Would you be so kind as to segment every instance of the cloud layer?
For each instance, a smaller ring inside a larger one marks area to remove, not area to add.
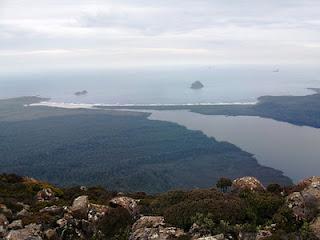
[[[284,0],[280,1],[270,0],[257,1],[253,0],[222,1],[208,0],[168,0],[156,1],[134,0],[101,1],[67,0],[63,1],[45,0],[1,0],[0,5],[0,68],[7,69],[27,68],[98,67],[112,67],[183,64],[270,64],[293,63],[318,64],[320,57],[320,2],[316,0]]]

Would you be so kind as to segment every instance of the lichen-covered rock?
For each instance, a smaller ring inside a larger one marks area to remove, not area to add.
[[[297,219],[305,219],[307,216],[308,215],[307,210],[305,206],[305,202],[303,197],[300,192],[292,192],[287,198],[287,204],[289,208],[291,208],[294,214]]]
[[[205,236],[196,238],[192,238],[192,240],[225,240],[226,238],[225,239],[224,234],[217,234],[219,235],[209,236]]]
[[[91,239],[94,234],[95,229],[93,224],[92,224],[88,221],[84,219],[78,219],[72,218],[66,220],[64,225],[62,225],[56,230],[58,235],[61,239],[66,240],[67,240],[78,239],[76,240],[85,239],[83,240]]]
[[[61,214],[63,212],[63,208],[55,205],[52,206],[46,207],[38,211],[41,213],[45,213],[44,212],[52,214]]]
[[[256,240],[256,233],[254,232],[241,232],[238,234],[238,238],[236,239],[241,240]]]
[[[243,190],[260,191],[264,191],[265,189],[265,188],[259,180],[254,177],[248,177],[248,176],[246,177],[238,178],[233,181],[232,186],[233,190],[238,191]]]
[[[30,210],[30,205],[26,204],[22,202],[17,202],[17,205],[21,206],[23,209]]]
[[[17,213],[16,216],[19,218],[30,216],[31,214],[27,209],[23,209]]]
[[[68,220],[64,218],[60,218],[62,219],[59,219],[56,221],[57,225],[61,228],[65,226],[66,224],[67,226]]]
[[[164,221],[164,218],[160,216],[145,216],[140,218],[140,219],[136,221],[132,228],[132,233],[129,239],[130,240],[167,240],[176,239],[184,235],[185,235],[184,231],[178,228],[174,227],[166,227],[166,225]]]
[[[11,218],[12,217],[12,213],[11,209],[7,208],[7,206],[3,204],[0,203],[0,213],[3,213],[7,218]]]
[[[0,214],[0,226],[7,226],[9,223],[7,218],[4,214]]]
[[[47,229],[44,233],[45,239],[50,240],[58,240],[59,238],[59,237],[55,229]]]
[[[313,177],[302,181],[299,184],[304,187],[301,191],[302,192],[294,192],[290,194],[287,198],[287,203],[290,209],[291,207],[293,211],[293,212],[297,219],[305,220],[309,220],[314,218],[319,211],[320,209],[320,185],[318,181],[318,177]]]
[[[272,235],[271,231],[267,230],[259,230],[256,237],[256,240],[260,240],[267,239],[272,236]]]
[[[23,228],[22,220],[16,220],[12,222],[8,225],[8,229],[11,230],[15,230]]]
[[[132,216],[137,217],[139,214],[137,202],[133,199],[128,197],[120,196],[121,197],[116,197],[110,200],[110,206],[115,207],[119,206],[124,208],[128,210],[128,211]]]
[[[89,205],[88,219],[90,222],[97,223],[109,212],[109,207],[104,205],[92,204]]]
[[[46,201],[52,201],[58,199],[55,196],[54,192],[50,188],[46,188],[41,190],[37,193],[36,197],[37,201],[41,202]]]
[[[193,238],[193,239],[197,239],[201,237],[202,236],[209,236],[210,234],[210,230],[206,229],[207,228],[202,227],[195,223],[193,223],[193,224],[189,230],[189,234],[194,237]]]
[[[305,188],[311,186],[316,187],[320,186],[320,176],[314,176],[307,178],[301,181],[297,184],[298,187]]]
[[[84,196],[80,196],[75,199],[74,200],[72,205],[70,209],[71,211],[72,216],[79,219],[87,219],[89,203],[88,198],[88,196],[82,195]]]
[[[5,240],[42,240],[41,233],[42,235],[41,229],[41,225],[34,224],[30,224],[26,226],[25,227],[25,228],[17,230],[12,230],[6,235]]]
[[[7,231],[7,227],[9,223],[7,218],[4,214],[0,214],[0,238],[4,236],[5,235]]]
[[[317,238],[320,239],[320,216],[316,218],[310,225],[310,229]]]

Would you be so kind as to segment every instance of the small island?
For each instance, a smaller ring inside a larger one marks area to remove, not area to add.
[[[88,91],[86,90],[82,90],[84,91],[80,91],[73,93],[77,96],[81,96],[89,94],[88,93]]]
[[[196,81],[192,83],[190,88],[193,89],[201,89],[205,86],[199,81]]]

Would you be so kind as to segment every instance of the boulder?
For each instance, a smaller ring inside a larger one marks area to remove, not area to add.
[[[55,229],[47,229],[44,233],[45,239],[50,240],[58,240],[59,238],[59,237]]]
[[[307,178],[301,181],[297,184],[297,186],[304,189],[305,188],[311,186],[316,187],[320,186],[320,176],[313,176],[308,178]]]
[[[22,220],[16,220],[14,221],[8,225],[8,229],[13,230],[22,229],[23,227]]]
[[[271,231],[267,230],[259,230],[256,237],[256,240],[260,240],[267,239],[272,236],[272,235]]]
[[[55,196],[54,192],[50,188],[46,188],[41,190],[37,193],[36,197],[37,201],[41,202],[46,201],[52,201],[58,199]]]
[[[194,238],[192,239],[197,239],[201,237],[202,236],[208,236],[210,235],[210,231],[207,229],[199,226],[198,224],[194,223],[193,224],[189,230],[189,234],[193,236]]]
[[[70,209],[71,211],[72,216],[79,219],[87,219],[88,209],[89,205],[88,196],[82,195],[84,196],[80,196],[75,199],[74,200],[72,205]]]
[[[105,205],[91,204],[89,206],[88,219],[90,222],[95,223],[99,222],[109,211],[109,207]]]
[[[165,224],[164,217],[160,216],[144,216],[142,217],[133,224],[132,230],[135,231],[139,229],[148,228],[155,228],[161,226],[165,226]]]
[[[63,212],[63,208],[55,205],[47,207],[46,207],[38,211],[41,213],[45,213],[56,214],[61,214]]]
[[[320,216],[316,218],[310,225],[310,229],[317,238],[320,239]]]
[[[6,205],[0,203],[0,213],[3,213],[6,217],[11,218],[12,216],[12,212],[9,208],[8,209]]]
[[[7,227],[9,223],[7,217],[3,214],[1,212],[0,217],[0,238],[1,238],[5,235],[7,231]]]
[[[23,209],[30,210],[30,205],[26,204],[22,202],[17,202],[17,205],[21,206]]]
[[[243,240],[256,240],[256,238],[257,234],[254,232],[241,232],[238,234],[238,238],[236,239]]]
[[[9,223],[7,217],[3,214],[1,212],[0,217],[0,226],[7,226]]]
[[[289,208],[291,208],[294,214],[297,219],[306,219],[307,215],[304,199],[300,192],[292,192],[287,198],[287,204]]]
[[[116,197],[110,200],[110,206],[113,207],[117,207],[119,206],[125,208],[132,216],[137,217],[139,214],[137,202],[133,199],[128,197],[120,196],[121,197]]]
[[[265,188],[259,180],[254,177],[250,177],[248,176],[246,177],[238,178],[233,181],[232,186],[233,190],[238,191],[244,190],[259,191],[264,191],[265,189]]]
[[[30,216],[31,214],[27,209],[23,209],[17,213],[16,215],[18,218],[27,217],[25,216]]]
[[[224,234],[217,234],[219,235],[209,236],[205,236],[197,238],[193,238],[192,240],[225,240],[226,238],[225,239]]]
[[[150,239],[159,240],[167,240],[176,239],[185,235],[184,231],[178,228],[174,227],[166,227],[166,225],[164,221],[164,218],[160,216],[145,216],[140,218],[140,219],[136,221],[132,228],[132,233],[130,237],[129,236],[129,240],[146,240]]]
[[[300,182],[299,185],[305,187],[300,191],[302,192],[294,192],[290,194],[287,198],[287,203],[289,208],[292,208],[293,212],[297,219],[305,220],[309,220],[314,218],[319,211],[320,209],[320,186],[318,183],[318,177],[313,177]]]
[[[59,227],[62,228],[67,225],[68,221],[67,219],[63,218],[59,219],[56,221],[56,222]]]
[[[42,240],[41,235],[41,225],[34,224],[30,224],[26,226],[25,227],[25,228],[17,230],[11,230],[7,235],[5,238],[5,240]]]

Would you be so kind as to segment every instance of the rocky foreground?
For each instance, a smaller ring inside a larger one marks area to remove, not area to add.
[[[166,240],[178,239],[183,240],[213,240],[236,239],[250,240],[273,239],[320,239],[320,217],[319,213],[320,199],[320,177],[313,177],[304,180],[295,186],[284,188],[276,184],[272,184],[265,188],[255,177],[246,177],[234,180],[231,187],[227,184],[221,187],[221,191],[214,189],[208,189],[188,191],[174,191],[157,195],[149,196],[144,193],[127,194],[107,191],[100,187],[88,188],[83,186],[65,189],[61,189],[46,183],[31,178],[0,174],[0,238],[7,240],[42,240],[93,239]]]

